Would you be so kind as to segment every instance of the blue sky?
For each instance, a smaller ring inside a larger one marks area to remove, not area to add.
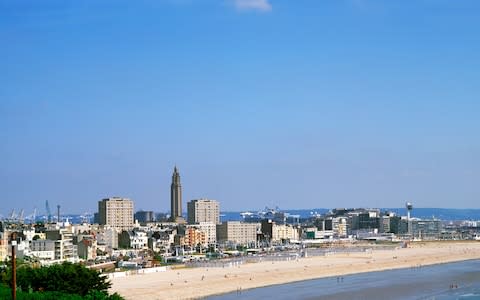
[[[182,176],[184,201],[205,196],[220,201],[222,210],[258,209],[268,205],[284,208],[345,207],[400,207],[408,200],[418,207],[478,208],[480,168],[480,2],[471,0],[428,0],[406,1],[356,0],[234,0],[46,1],[0,0],[0,176],[1,214],[6,216],[12,209],[43,212],[45,199],[69,212],[95,211],[98,199],[110,196],[132,197],[136,209],[168,211],[171,173],[176,163]]]

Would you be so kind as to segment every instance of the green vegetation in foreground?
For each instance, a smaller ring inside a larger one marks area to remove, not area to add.
[[[95,270],[89,269],[79,264],[65,263],[53,265],[46,267],[32,267],[28,265],[20,265],[17,269],[17,299],[26,299],[45,300],[50,299],[55,300],[59,299],[78,300],[82,299],[109,300],[120,300],[124,299],[118,294],[108,295],[108,289],[112,284],[103,276]],[[11,299],[11,289],[9,285],[11,282],[11,270],[9,269],[1,274],[2,281],[0,285],[0,299]]]
[[[109,295],[105,292],[95,291],[91,292],[84,296],[74,294],[70,294],[59,292],[26,292],[17,290],[17,299],[20,300],[123,300],[123,298],[117,294]],[[0,299],[8,300],[12,299],[12,293],[11,289],[3,284],[0,284]]]

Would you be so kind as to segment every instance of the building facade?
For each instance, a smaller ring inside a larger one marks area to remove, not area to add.
[[[200,228],[194,227],[188,227],[185,232],[184,244],[191,247],[201,246],[205,247],[208,246],[206,233],[202,230]]]
[[[46,230],[46,240],[54,241],[54,260],[69,260],[78,258],[78,251],[77,245],[73,245],[73,234],[71,231],[64,229],[60,229],[56,230]]]
[[[257,232],[260,228],[260,223],[247,223],[236,221],[229,221],[221,224],[217,225],[217,241],[222,243],[227,242],[245,245],[255,243],[257,239]]]
[[[211,245],[216,244],[217,240],[216,228],[216,224],[211,222],[199,222],[196,226],[206,233],[207,243],[209,245]]]
[[[436,219],[426,220],[415,219],[410,221],[411,227],[411,233],[414,238],[423,239],[423,240],[427,239],[438,239],[440,236],[443,228],[441,221]]]
[[[6,233],[4,232],[0,232],[0,261],[4,261],[6,258],[8,254],[8,237]]]
[[[97,231],[96,237],[98,245],[105,246],[105,248],[109,250],[116,249],[118,248],[118,236],[120,232],[118,229],[112,227],[106,226]]]
[[[135,220],[136,220],[141,223],[145,223],[152,222],[156,221],[155,213],[152,211],[146,211],[140,210],[142,211],[137,211],[135,214]]]
[[[271,220],[262,220],[261,225],[261,231],[265,240],[271,242],[275,244],[279,244],[288,241],[295,240],[299,240],[300,236],[300,231],[298,227],[288,224],[277,224]]]
[[[184,220],[182,216],[182,189],[180,179],[180,175],[176,166],[175,165],[174,170],[174,171],[172,175],[171,192],[171,217],[170,217],[172,222],[177,222],[182,223],[185,221]]]
[[[187,235],[188,230],[192,228],[198,229],[200,231],[204,233],[205,239],[206,240],[202,240],[201,245],[204,246],[212,245],[216,244],[217,239],[216,238],[216,224],[211,222],[200,222],[200,223],[192,225],[186,225],[187,227],[185,235]]]
[[[47,260],[55,260],[55,241],[51,240],[40,239],[38,240],[34,240],[31,242],[30,249],[31,250],[30,255],[31,255],[40,259]]]
[[[195,199],[187,203],[188,219],[188,224],[196,224],[202,222],[210,222],[216,224],[220,224],[220,213],[219,202],[214,200],[204,199]]]
[[[100,225],[105,225],[110,226],[119,230],[128,230],[132,228],[134,224],[133,207],[133,201],[127,198],[114,197],[103,199],[98,202],[98,221]]]

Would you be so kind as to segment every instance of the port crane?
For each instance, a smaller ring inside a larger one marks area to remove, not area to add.
[[[46,200],[45,205],[47,216],[47,221],[49,224],[52,220],[51,221],[52,217],[51,212],[48,200]]]

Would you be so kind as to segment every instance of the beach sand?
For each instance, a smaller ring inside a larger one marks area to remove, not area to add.
[[[189,268],[171,269],[164,272],[113,278],[110,292],[116,292],[128,299],[192,299],[206,296],[271,285],[318,278],[392,269],[405,268],[417,268],[422,266],[450,262],[472,259],[480,259],[480,242],[459,241],[449,242],[421,242],[411,243],[408,248],[397,248],[390,250],[374,250],[362,252],[337,253],[325,256],[308,257],[289,261],[268,261],[256,263],[246,263],[235,267],[215,268]]]

